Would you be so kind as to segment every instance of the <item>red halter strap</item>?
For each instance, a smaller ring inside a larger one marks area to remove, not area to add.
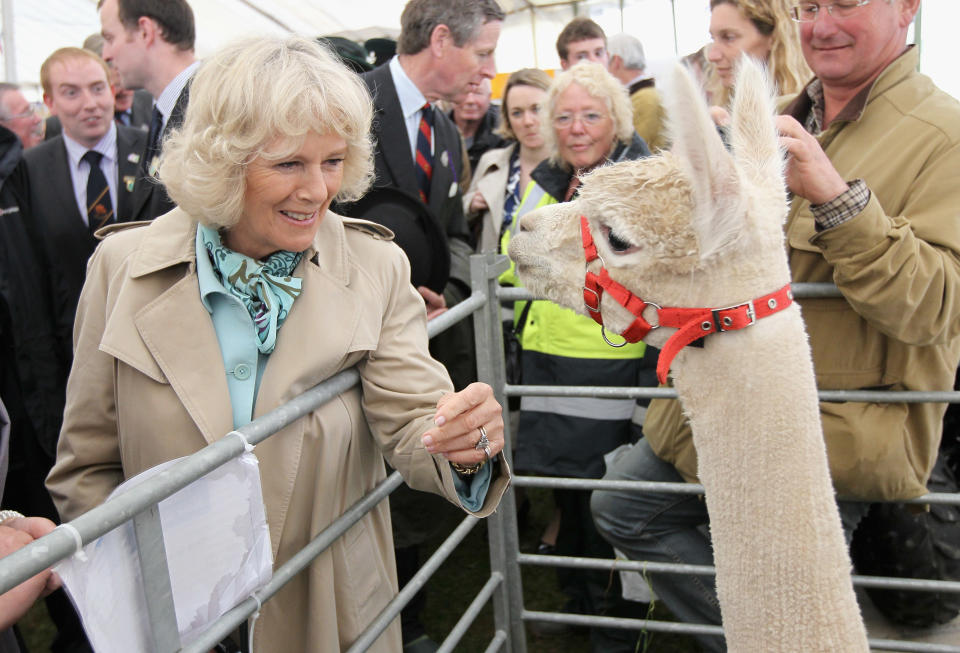
[[[602,266],[599,275],[586,271],[583,291],[584,301],[591,317],[603,328],[603,323],[600,311],[601,298],[604,292],[608,293],[612,298],[627,309],[636,319],[620,334],[628,344],[641,341],[654,327],[643,318],[642,313],[648,304],[610,277],[601,259]],[[581,231],[587,264],[600,258],[590,231],[587,219],[581,215]]]
[[[678,352],[684,347],[699,339],[711,334],[742,329],[752,325],[758,320],[785,309],[794,301],[789,283],[775,292],[743,303],[721,308],[664,308],[640,298],[610,277],[599,255],[585,216],[581,216],[581,232],[587,264],[600,258],[602,267],[599,274],[586,271],[584,289],[584,302],[592,318],[603,327],[603,322],[600,307],[602,296],[605,291],[636,318],[621,335],[626,342],[633,343],[640,341],[652,330],[661,326],[673,327],[678,329],[668,340],[658,358],[657,372],[659,383],[665,383],[671,362]],[[653,326],[642,317],[643,310],[648,306],[655,306],[659,322]]]

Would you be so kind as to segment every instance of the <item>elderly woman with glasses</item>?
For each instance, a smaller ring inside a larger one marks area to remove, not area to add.
[[[651,153],[642,139],[633,130],[632,107],[625,87],[598,63],[582,62],[557,75],[549,89],[541,113],[541,129],[549,157],[534,169],[508,231],[502,237],[502,251],[506,251],[511,235],[527,212],[545,205],[568,201],[577,193],[581,176],[600,166],[647,156]],[[643,343],[616,348],[605,343],[599,326],[589,318],[545,300],[520,303],[514,308],[520,334],[523,383],[541,385],[631,386],[656,384],[652,372],[646,380]],[[598,479],[604,473],[603,455],[633,439],[632,417],[636,407],[634,400],[525,397],[521,399],[515,466],[528,473]],[[555,546],[556,554],[612,558],[612,550],[595,529],[589,510],[589,492],[558,490],[554,494],[560,513],[560,524]],[[609,573],[562,569],[557,572],[561,588],[568,597],[566,611],[609,615],[616,611],[619,589],[608,589]],[[634,651],[636,632],[594,629],[592,633],[594,651]],[[512,267],[500,278],[503,284],[520,285]]]
[[[474,384],[455,394],[445,369],[428,354],[425,304],[409,282],[409,263],[384,227],[330,213],[331,200],[358,198],[372,181],[371,100],[361,81],[316,42],[296,37],[245,41],[226,48],[206,61],[195,76],[184,126],[165,143],[159,174],[179,208],[153,221],[113,229],[93,255],[77,316],[74,363],[68,386],[64,424],[48,486],[63,517],[70,520],[101,503],[121,481],[159,463],[189,454],[285,403],[349,366],[358,370],[361,382],[256,446],[274,562],[280,566],[385,477],[384,457],[413,488],[440,494],[473,515],[486,516],[496,507],[510,474],[499,453],[503,445],[502,413],[488,385]],[[381,502],[263,607],[252,639],[259,650],[325,652],[346,649],[397,593],[389,511]],[[393,652],[401,650],[399,622],[395,622],[370,650]]]

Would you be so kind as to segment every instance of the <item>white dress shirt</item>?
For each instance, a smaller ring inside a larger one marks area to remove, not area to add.
[[[71,178],[75,195],[75,199],[82,219],[87,224],[86,189],[90,171],[89,162],[81,160],[85,153],[91,149],[103,155],[99,165],[108,183],[111,202],[115,217],[117,213],[117,190],[118,172],[117,129],[114,121],[110,119],[110,126],[108,131],[100,141],[92,148],[87,148],[71,138],[64,131],[62,135],[66,149]]]

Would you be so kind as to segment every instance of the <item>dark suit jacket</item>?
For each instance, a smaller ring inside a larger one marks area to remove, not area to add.
[[[439,223],[439,227],[447,236],[450,252],[450,278],[456,287],[454,293],[446,292],[448,299],[458,300],[469,294],[469,257],[472,253],[469,243],[469,232],[463,211],[461,191],[459,183],[464,177],[461,137],[455,125],[443,112],[434,111],[434,162],[429,199],[429,206]],[[399,187],[416,197],[418,189],[412,154],[400,105],[389,66],[382,66],[361,76],[372,94],[375,110],[372,132],[376,145],[375,157],[376,187],[387,186]]]
[[[58,336],[70,338],[78,299],[85,277],[87,260],[98,243],[90,233],[76,203],[65,144],[61,136],[30,149],[23,154],[29,180],[32,232],[37,237],[49,260]],[[118,222],[131,221],[134,209],[132,186],[137,177],[140,159],[146,145],[146,132],[131,127],[117,126],[117,154],[118,168],[116,217]]]
[[[134,92],[134,97],[131,109],[132,114],[130,126],[146,131],[149,129],[152,113],[153,103],[153,99],[149,92],[141,89]],[[51,116],[46,119],[45,126],[45,140],[50,140],[62,134],[62,126],[57,116]]]
[[[134,202],[133,215],[135,220],[151,220],[170,211],[175,207],[175,203],[169,198],[164,188],[149,171],[152,157],[146,150],[146,143],[134,194]],[[161,139],[166,138],[172,130],[178,128],[182,125],[189,100],[189,93],[190,83],[189,80],[178,98],[164,129]]]

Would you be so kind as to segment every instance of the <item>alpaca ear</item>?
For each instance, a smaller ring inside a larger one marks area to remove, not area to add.
[[[736,75],[736,92],[732,106],[730,137],[731,147],[738,165],[744,174],[760,187],[778,188],[783,185],[783,158],[774,121],[775,110],[773,85],[767,70],[761,63],[751,57],[741,56]]]
[[[744,218],[737,170],[732,157],[726,150],[714,124],[710,118],[703,93],[684,66],[678,64],[675,68],[671,88],[667,89],[668,125],[673,144],[672,151],[677,157],[692,187],[695,207],[690,223],[698,237],[701,258],[706,259],[736,240],[743,226]]]

